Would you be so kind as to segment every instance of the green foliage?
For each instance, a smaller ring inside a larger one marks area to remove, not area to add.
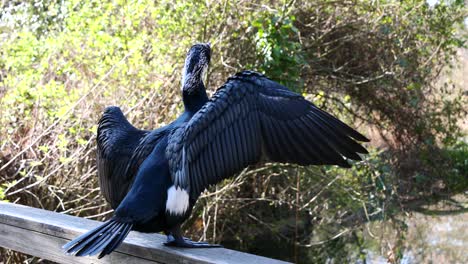
[[[446,169],[443,173],[444,176],[447,177],[447,188],[452,192],[465,192],[468,188],[468,143],[461,141],[456,144],[442,151],[445,158],[450,163],[442,167]]]
[[[4,186],[0,186],[0,201],[3,201],[5,197],[5,195],[4,188],[5,190]]]
[[[299,40],[298,31],[294,24],[295,16],[285,16],[286,14],[277,15],[273,13],[266,13],[260,15],[252,24],[256,31],[254,40],[256,45],[256,49],[259,61],[258,70],[268,76],[272,76],[277,81],[297,91],[302,91],[301,78],[301,69],[306,62],[303,58],[303,53]]]
[[[326,96],[333,96],[337,93],[350,95],[354,108],[358,108],[361,116],[365,116],[366,121],[383,127],[392,133],[387,141],[392,143],[392,147],[405,151],[419,145],[440,140],[454,143],[459,136],[459,127],[453,124],[465,114],[461,102],[463,97],[460,87],[435,86],[434,84],[447,64],[451,63],[458,48],[464,46],[464,38],[455,32],[462,24],[464,17],[464,4],[459,2],[443,2],[432,8],[420,1],[404,1],[398,4],[389,0],[387,5],[375,5],[370,2],[365,1],[352,7],[346,4],[326,5],[309,4],[304,8],[297,9],[297,17],[307,61],[311,66],[305,74],[311,79],[311,83],[327,82],[332,84],[324,89]]]

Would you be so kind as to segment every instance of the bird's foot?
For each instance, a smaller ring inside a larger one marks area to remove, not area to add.
[[[167,242],[164,243],[165,246],[175,247],[190,248],[211,248],[222,247],[221,245],[215,244],[210,244],[206,242],[195,242],[187,238],[183,237],[178,239],[173,237],[174,236],[170,235],[168,236],[167,237]]]

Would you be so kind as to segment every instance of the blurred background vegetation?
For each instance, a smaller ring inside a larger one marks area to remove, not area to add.
[[[229,248],[300,263],[373,263],[377,261],[396,263],[418,263],[439,258],[438,263],[467,260],[466,236],[459,247],[431,253],[409,241],[415,232],[412,224],[428,221],[428,215],[461,214],[466,224],[468,192],[467,91],[466,8],[463,0],[440,1],[402,0],[231,1],[225,0],[188,1],[143,1],[16,0],[0,2],[0,199],[7,201],[103,221],[112,213],[100,195],[96,176],[95,149],[96,124],[105,106],[119,105],[137,128],[152,129],[167,124],[181,113],[180,81],[185,53],[194,42],[212,42],[213,55],[207,88],[211,94],[232,74],[243,69],[257,70],[286,85],[353,126],[373,140],[367,147],[371,153],[349,170],[329,166],[301,168],[287,164],[266,164],[250,167],[236,177],[204,193],[185,228],[187,236],[222,244]],[[42,262],[36,258],[0,249],[0,263]],[[410,253],[411,247],[417,247],[417,253]]]

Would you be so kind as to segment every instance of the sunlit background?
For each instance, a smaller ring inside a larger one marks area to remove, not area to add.
[[[299,263],[468,263],[468,198],[468,128],[467,113],[468,53],[466,47],[467,8],[464,1],[328,0],[306,1],[113,1],[35,0],[33,1],[0,1],[0,200],[98,220],[108,219],[112,212],[100,194],[96,176],[95,146],[96,124],[105,106],[120,105],[131,123],[140,128],[153,129],[169,123],[182,112],[180,81],[185,53],[194,42],[212,42],[213,56],[208,75],[208,89],[211,94],[232,74],[243,69],[256,70],[302,94],[320,107],[332,113],[373,140],[366,146],[371,152],[349,170],[329,166],[301,168],[287,164],[258,164],[204,193],[185,225],[186,235],[196,239],[222,244],[228,248]],[[0,248],[0,263],[35,263],[46,261]]]

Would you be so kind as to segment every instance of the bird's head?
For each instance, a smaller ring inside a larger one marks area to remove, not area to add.
[[[201,85],[203,85],[203,78],[205,77],[207,70],[211,57],[211,47],[210,43],[197,43],[191,47],[187,54],[183,71],[182,84],[182,91],[190,93],[196,90]]]

